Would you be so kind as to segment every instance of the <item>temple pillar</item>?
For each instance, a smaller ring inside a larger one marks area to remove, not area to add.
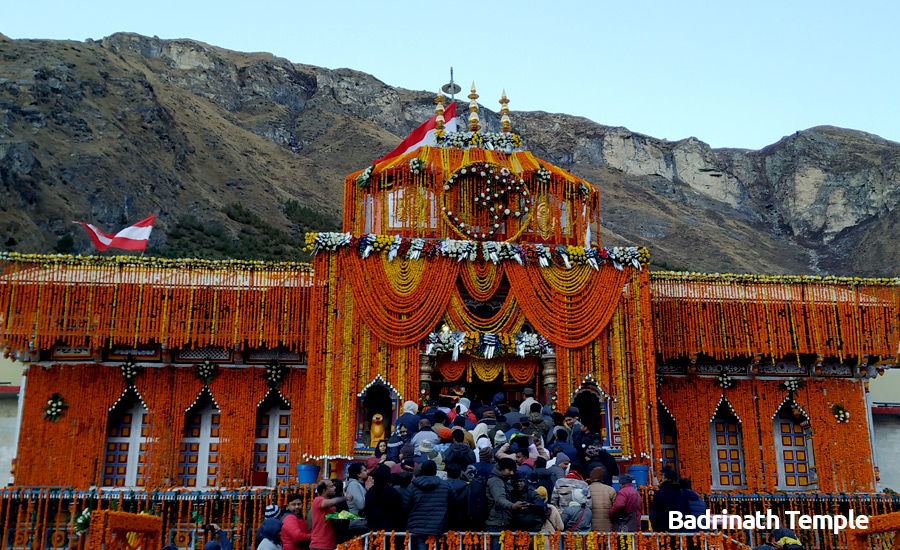
[[[420,353],[419,358],[419,387],[420,389],[419,402],[423,409],[427,404],[430,398],[430,385],[432,380],[433,366],[433,358],[429,355],[424,353]]]
[[[554,410],[556,410],[557,404],[557,374],[556,357],[554,353],[549,353],[541,356],[541,378],[546,398],[547,404]]]

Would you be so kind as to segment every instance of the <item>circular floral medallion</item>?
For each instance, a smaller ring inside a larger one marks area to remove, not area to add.
[[[63,548],[67,546],[68,542],[68,538],[66,532],[62,530],[57,530],[52,533],[49,543],[51,548]]]
[[[444,185],[442,210],[449,222],[461,235],[474,240],[491,240],[505,225],[507,220],[514,219],[524,220],[530,211],[532,200],[523,179],[506,167],[486,162],[477,162],[463,165],[449,176]]]

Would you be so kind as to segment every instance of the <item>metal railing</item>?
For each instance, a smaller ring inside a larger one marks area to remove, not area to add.
[[[679,549],[704,550],[741,550],[749,547],[721,533],[698,533],[612,532],[557,532],[553,533],[508,531],[500,532],[457,532],[451,531],[438,536],[423,537],[428,550],[630,550],[672,550]],[[389,532],[381,531],[364,534],[338,546],[338,550],[413,550],[422,546],[414,544],[417,535],[408,536],[407,532]]]

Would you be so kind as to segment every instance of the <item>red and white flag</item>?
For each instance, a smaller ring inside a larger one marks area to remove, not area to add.
[[[81,225],[87,230],[90,237],[98,250],[103,251],[109,248],[116,248],[144,252],[146,248],[153,226],[155,215],[151,216],[114,234],[107,234],[100,231],[97,227],[92,224],[80,222],[73,222]]]
[[[393,151],[382,157],[372,162],[376,164],[404,154],[417,148],[422,146],[435,144],[435,137],[437,114],[416,129],[396,147]],[[446,109],[443,116],[445,120],[444,127],[444,132],[453,132],[457,130],[456,111],[456,104],[454,100]]]

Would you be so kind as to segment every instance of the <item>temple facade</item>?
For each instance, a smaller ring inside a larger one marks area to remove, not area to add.
[[[897,280],[660,272],[649,270],[649,252],[643,247],[601,247],[598,227],[604,206],[597,186],[533,156],[511,130],[503,102],[501,133],[482,133],[475,106],[465,133],[437,129],[435,146],[422,146],[349,175],[345,180],[343,232],[307,234],[312,263],[3,254],[0,275],[0,338],[6,354],[24,363],[14,480],[18,487],[133,488],[137,490],[238,488],[296,483],[298,466],[369,456],[375,441],[390,434],[404,402],[468,396],[486,403],[499,392],[514,401],[529,387],[556,412],[574,404],[624,469],[670,465],[704,492],[867,492],[876,489],[866,382],[897,363],[900,303]]]

